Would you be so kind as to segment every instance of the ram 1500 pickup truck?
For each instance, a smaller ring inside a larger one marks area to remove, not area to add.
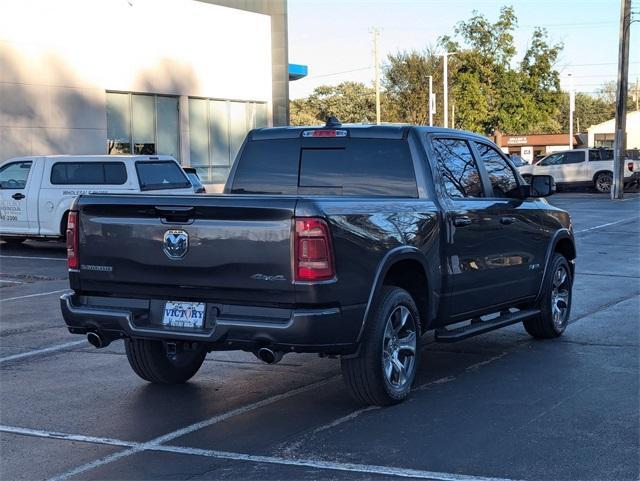
[[[550,176],[533,176],[527,184],[503,153],[485,137],[457,130],[409,126],[342,126],[333,118],[324,127],[257,129],[249,133],[233,165],[223,194],[202,196],[126,195],[81,195],[69,214],[67,244],[71,292],[60,299],[64,318],[71,333],[87,335],[89,342],[99,348],[116,339],[124,339],[129,364],[141,378],[154,383],[184,383],[196,373],[210,350],[242,350],[252,352],[267,363],[278,362],[284,353],[308,352],[340,357],[343,376],[352,395],[362,403],[380,405],[394,404],[408,397],[419,364],[421,335],[434,329],[436,341],[451,342],[520,322],[534,338],[560,337],[568,324],[576,253],[570,216],[542,199],[555,191]]]

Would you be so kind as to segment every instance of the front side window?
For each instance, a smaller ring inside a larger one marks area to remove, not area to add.
[[[138,161],[136,165],[141,190],[181,189],[191,187],[191,183],[177,163],[170,161]]]
[[[543,166],[547,166],[558,165],[562,163],[563,163],[564,155],[562,154],[552,154],[541,160],[538,165]]]
[[[442,177],[445,189],[450,197],[455,198],[465,198],[469,197],[474,198],[483,196],[482,184],[478,168],[473,157],[466,141],[459,139],[434,139],[432,143],[434,148],[437,164]]]
[[[497,151],[489,145],[481,143],[475,143],[481,158],[491,181],[493,192],[493,196],[499,198],[510,197],[517,188],[518,184],[514,173],[512,169]]]
[[[32,162],[28,161],[26,162],[14,162],[6,165],[0,168],[0,189],[11,189],[20,190],[25,189]]]
[[[50,181],[52,185],[62,185],[66,184],[75,185],[121,185],[127,182],[127,176],[125,164],[121,162],[57,162],[52,166]]]

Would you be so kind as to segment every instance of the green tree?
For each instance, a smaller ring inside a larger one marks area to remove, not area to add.
[[[387,63],[384,67],[382,83],[385,93],[385,107],[382,112],[384,121],[408,123],[423,125],[428,124],[429,118],[429,75],[433,78],[434,93],[443,91],[438,89],[442,84],[442,77],[441,58],[436,55],[432,46],[422,51],[412,51],[400,52],[388,56]],[[442,112],[437,112],[435,119],[435,123],[442,123]]]
[[[293,100],[290,105],[291,125],[311,125],[324,124],[328,116],[334,116],[344,123],[369,123],[375,121],[375,90],[361,83],[355,82],[344,82],[335,86],[324,85],[315,88],[311,95],[305,99]]]
[[[516,52],[513,33],[517,25],[517,19],[513,7],[503,7],[496,22],[492,22],[479,12],[474,12],[470,19],[458,23],[454,29],[455,35],[441,37],[438,44],[443,50],[457,54],[449,57],[450,110],[455,106],[455,127],[487,134],[499,129],[505,133],[550,132],[560,129],[557,117],[561,100],[559,75],[554,65],[562,48],[561,44],[550,45],[543,29],[535,29],[522,61],[514,64]],[[388,110],[392,120],[424,124],[428,118],[427,77],[433,74],[438,98],[438,111],[436,122],[442,126],[442,57],[436,55],[433,47],[422,51],[401,52],[390,56],[384,72],[384,85],[389,103]],[[450,111],[448,119],[454,120]]]

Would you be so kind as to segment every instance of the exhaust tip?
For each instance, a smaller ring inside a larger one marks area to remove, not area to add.
[[[257,351],[256,356],[261,360],[267,364],[273,364],[278,363],[282,359],[283,355],[282,351],[274,351],[268,348],[263,347]]]
[[[105,345],[101,337],[97,334],[93,332],[89,332],[87,335],[87,339],[90,344],[99,349],[100,348],[104,347]]]

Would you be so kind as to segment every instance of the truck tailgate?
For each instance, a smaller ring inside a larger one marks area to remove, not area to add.
[[[97,195],[80,197],[76,205],[79,212],[79,250],[80,268],[75,289],[90,293],[171,299],[198,299],[225,302],[237,301],[271,304],[293,303],[295,294],[292,282],[291,247],[292,224],[296,203],[296,197],[246,196],[127,196]]]

